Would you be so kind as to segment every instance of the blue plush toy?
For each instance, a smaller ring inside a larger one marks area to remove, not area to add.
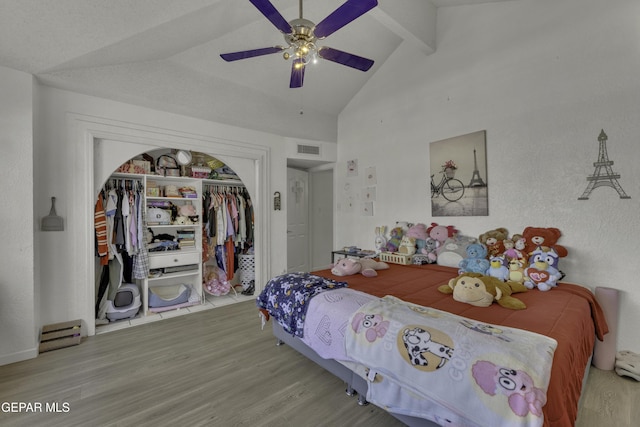
[[[498,255],[490,257],[490,267],[486,270],[485,275],[494,277],[499,279],[505,283],[509,278],[509,269],[507,266],[506,257],[503,255]]]
[[[486,259],[487,255],[487,247],[481,243],[471,243],[466,248],[466,257],[459,262],[459,274],[466,273],[479,273],[484,274],[490,266],[490,262]]]

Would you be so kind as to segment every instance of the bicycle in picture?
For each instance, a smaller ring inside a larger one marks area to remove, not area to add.
[[[434,182],[434,174],[431,175],[431,198],[437,197],[440,193],[447,200],[452,202],[460,199],[463,197],[465,190],[463,183],[458,179],[448,176],[444,169],[439,172],[442,176],[437,186]]]

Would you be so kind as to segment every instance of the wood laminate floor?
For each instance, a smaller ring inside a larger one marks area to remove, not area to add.
[[[373,427],[402,426],[400,422],[373,405],[359,406],[356,398],[345,395],[343,382],[286,346],[276,346],[270,327],[261,330],[254,302],[248,301],[90,337],[77,346],[44,353],[35,359],[0,367],[0,425],[6,426],[120,426],[362,426]],[[592,367],[576,427],[629,427],[638,425],[640,418],[640,383]]]

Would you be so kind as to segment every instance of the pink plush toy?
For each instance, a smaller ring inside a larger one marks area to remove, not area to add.
[[[438,242],[438,248],[449,238],[453,238],[459,231],[453,226],[443,226],[436,223],[432,223],[427,229],[429,236]]]
[[[361,258],[357,260],[349,258],[343,258],[333,265],[331,272],[337,276],[345,276],[357,274],[359,273],[366,277],[373,277],[377,276],[377,270],[388,269],[389,265],[383,262],[380,262],[370,258]]]

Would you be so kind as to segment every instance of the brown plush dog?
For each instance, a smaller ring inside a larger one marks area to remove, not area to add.
[[[494,301],[503,307],[516,310],[525,309],[526,305],[522,301],[511,296],[515,292],[526,292],[527,288],[523,284],[511,281],[503,282],[499,279],[490,276],[486,276],[479,273],[465,273],[450,280],[448,285],[443,285],[438,288],[439,291],[446,294],[453,294],[454,300],[476,306],[483,307],[489,307]]]

